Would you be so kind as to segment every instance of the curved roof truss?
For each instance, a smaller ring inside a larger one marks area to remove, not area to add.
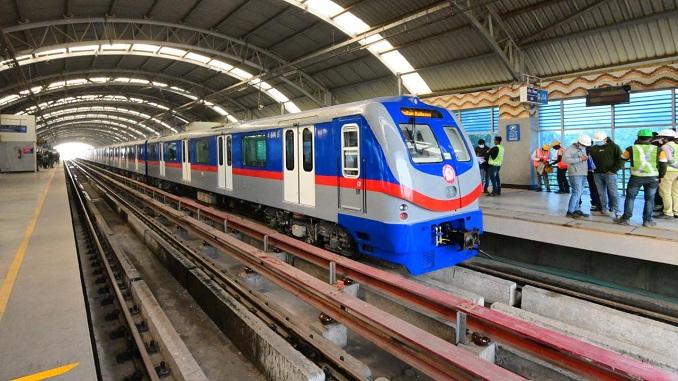
[[[68,131],[75,132],[92,132],[101,133],[114,136],[121,141],[125,141],[134,140],[139,138],[131,134],[123,127],[117,124],[104,121],[98,121],[88,121],[68,123],[63,123],[53,126],[49,131],[46,129],[38,133],[38,137],[45,137],[46,135],[50,135],[57,137],[63,133]]]
[[[81,116],[77,117],[70,117],[53,119],[51,123],[37,130],[38,137],[47,134],[52,134],[56,131],[58,127],[65,124],[70,125],[85,125],[84,130],[88,126],[96,124],[109,126],[114,129],[124,132],[127,136],[127,140],[145,138],[147,135],[136,129],[126,121],[123,119],[115,119],[111,117],[94,117]]]
[[[130,54],[168,58],[202,66],[233,77],[243,85],[254,86],[277,102],[283,104],[288,112],[296,112],[298,108],[283,92],[260,79],[253,77],[285,67],[284,74],[277,77],[303,94],[320,106],[325,104],[328,92],[323,86],[302,71],[289,67],[289,63],[273,53],[240,40],[212,31],[189,27],[185,25],[148,20],[105,18],[72,19],[30,23],[5,28],[5,32],[17,51],[17,61],[22,65],[51,59],[94,54]],[[0,63],[9,66],[8,61]]]
[[[96,76],[92,75],[75,78],[64,79],[62,74],[53,76],[45,77],[54,79],[59,78],[60,80],[37,85],[30,88],[30,92],[26,89],[0,97],[0,109],[12,106],[16,104],[29,99],[32,91],[33,94],[48,94],[55,91],[64,91],[70,89],[94,86],[131,86],[152,87],[164,91],[168,91],[182,96],[198,104],[203,104],[219,115],[226,117],[230,121],[238,121],[235,117],[221,106],[208,101],[181,87],[168,84],[164,82],[156,81],[143,78],[122,76],[115,77],[109,76]]]
[[[170,110],[170,107],[164,104],[162,100],[153,97],[143,96],[129,96],[106,94],[85,94],[83,95],[64,97],[54,100],[43,102],[38,105],[43,112],[54,111],[58,111],[74,107],[85,107],[110,106],[117,107],[122,105],[128,108],[132,108],[144,110]],[[31,106],[14,113],[17,115],[31,114],[37,110],[37,106]],[[175,113],[174,117],[179,119],[182,123],[189,123],[189,119],[180,113]]]
[[[133,110],[124,108],[108,106],[95,106],[91,107],[82,107],[68,108],[56,111],[42,113],[44,124],[38,124],[37,129],[41,129],[50,124],[52,120],[67,117],[80,117],[80,116],[101,118],[101,117],[128,122],[136,123],[135,126],[141,127],[148,132],[159,136],[160,134],[154,129],[147,127],[136,119],[138,118],[145,120],[150,118],[150,115]],[[169,129],[176,133],[178,131],[166,123],[152,119],[153,121],[162,127]],[[143,133],[144,137],[147,134]]]

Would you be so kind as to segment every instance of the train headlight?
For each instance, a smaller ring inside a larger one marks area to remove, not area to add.
[[[399,216],[400,216],[400,219],[404,221],[405,220],[408,218],[408,213],[404,212],[401,212]]]
[[[399,206],[399,210],[402,211],[407,211],[408,209],[408,205],[404,204],[402,204]]]

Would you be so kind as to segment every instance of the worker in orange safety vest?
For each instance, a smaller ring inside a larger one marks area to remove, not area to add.
[[[537,192],[541,192],[544,185],[545,185],[547,193],[551,191],[550,184],[548,179],[548,175],[551,171],[550,158],[550,152],[551,148],[548,144],[544,144],[541,148],[537,148],[533,153],[531,157],[536,174],[538,184],[536,190]]]

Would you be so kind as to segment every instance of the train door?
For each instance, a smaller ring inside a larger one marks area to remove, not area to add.
[[[360,148],[361,142],[360,120],[354,121],[344,121],[340,127],[341,139],[340,166],[338,166],[340,172],[339,177],[339,204],[342,209],[357,211],[364,211],[365,195],[364,170],[361,166],[361,152]]]
[[[309,206],[315,206],[315,169],[314,126],[302,126],[298,127],[287,128],[283,132],[284,148],[283,153],[284,171],[284,201]]]
[[[138,145],[134,145],[132,148],[134,152],[134,166],[135,172],[138,172],[139,170],[139,157],[140,151],[139,153]]]
[[[218,155],[218,187],[227,189],[228,190],[233,190],[232,159],[232,139],[231,134],[217,137]]]
[[[182,177],[183,181],[190,182],[191,180],[191,169],[189,145],[189,140],[182,140]]]
[[[164,145],[163,141],[158,143],[159,155],[159,172],[160,176],[164,177],[165,175],[165,171],[164,150]]]

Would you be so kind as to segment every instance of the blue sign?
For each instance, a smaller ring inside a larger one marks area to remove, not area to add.
[[[548,91],[543,89],[539,89],[531,86],[526,86],[526,99],[522,101],[532,104],[537,104],[544,105],[548,103]]]
[[[27,131],[27,126],[25,125],[16,125],[0,124],[0,132],[22,133],[26,133]]]
[[[506,125],[506,135],[507,141],[511,142],[514,141],[520,141],[520,124],[510,124]]]

